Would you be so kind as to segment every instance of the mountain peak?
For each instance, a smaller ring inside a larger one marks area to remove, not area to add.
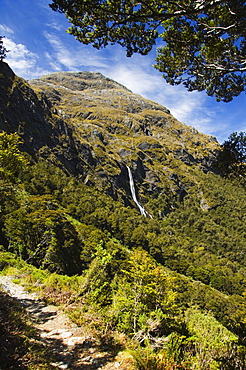
[[[74,72],[56,72],[46,75],[45,75],[38,79],[29,81],[32,83],[35,83],[35,81],[43,81],[46,83],[50,83],[56,85],[60,87],[68,88],[75,91],[81,91],[93,89],[122,89],[131,92],[131,91],[122,85],[111,79],[104,76],[98,72],[90,72],[86,71],[78,72]]]
[[[49,95],[49,91],[53,90],[52,95],[55,90],[62,91],[62,95],[66,95],[66,90],[72,92],[77,99],[73,99],[74,102],[80,100],[83,106],[92,106],[91,102],[95,103],[98,102],[105,107],[112,108],[118,108],[122,110],[125,110],[129,113],[138,113],[146,109],[157,110],[170,114],[169,110],[161,105],[152,101],[146,99],[138,95],[133,93],[123,85],[98,73],[83,71],[85,72],[56,72],[42,77],[38,79],[30,80],[29,82],[34,89],[38,88],[40,91],[43,87],[45,92],[52,100],[52,96]]]

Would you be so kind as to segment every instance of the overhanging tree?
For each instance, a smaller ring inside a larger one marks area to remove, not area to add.
[[[246,39],[246,6],[244,1],[199,0],[195,1],[187,0],[171,1],[149,0],[140,1],[136,0],[54,0],[50,5],[53,10],[64,13],[72,25],[67,31],[84,44],[90,44],[99,49],[108,45],[117,43],[126,48],[127,57],[135,53],[147,55],[155,44],[163,44],[158,48],[155,68],[162,72],[165,80],[170,84],[175,85],[183,83],[189,91],[197,90],[199,91],[206,90],[207,94],[215,96],[218,101],[229,101],[246,89]]]

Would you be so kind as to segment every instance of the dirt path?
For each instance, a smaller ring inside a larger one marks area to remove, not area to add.
[[[84,333],[82,328],[78,327],[62,312],[55,306],[45,304],[38,299],[37,295],[27,292],[22,286],[12,282],[13,277],[9,276],[0,276],[0,284],[4,290],[11,296],[17,299],[26,309],[37,330],[39,331],[41,340],[48,348],[52,354],[52,360],[51,364],[55,369],[86,370],[110,370],[126,368],[121,366],[121,361],[118,359],[113,359],[109,353],[99,348],[97,341]]]

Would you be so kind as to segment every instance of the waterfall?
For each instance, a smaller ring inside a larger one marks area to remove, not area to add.
[[[129,180],[130,184],[130,188],[132,196],[132,197],[138,208],[142,216],[143,214],[146,218],[147,215],[152,218],[152,216],[146,211],[145,210],[139,203],[136,196],[135,187],[133,177],[130,168],[127,166],[126,166],[128,170]]]

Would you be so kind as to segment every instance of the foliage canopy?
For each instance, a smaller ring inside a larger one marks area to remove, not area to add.
[[[19,150],[18,145],[20,143],[20,139],[17,133],[7,134],[5,131],[0,134],[0,178],[10,178],[14,179],[17,173],[24,169],[28,163],[28,162],[22,152]]]
[[[200,91],[206,90],[207,94],[215,96],[217,100],[228,102],[245,90],[245,79],[246,63],[245,52],[246,48],[245,33],[246,6],[244,1],[223,1],[219,0],[209,1],[189,1],[165,1],[147,0],[143,1],[133,0],[98,0],[88,1],[54,0],[50,5],[53,10],[64,13],[72,24],[68,31],[84,44],[90,44],[99,49],[108,45],[117,43],[126,48],[127,57],[137,52],[144,55],[148,54],[155,44],[162,45],[158,50],[155,68],[162,72],[165,80],[172,85],[183,84],[190,91],[196,90]]]

